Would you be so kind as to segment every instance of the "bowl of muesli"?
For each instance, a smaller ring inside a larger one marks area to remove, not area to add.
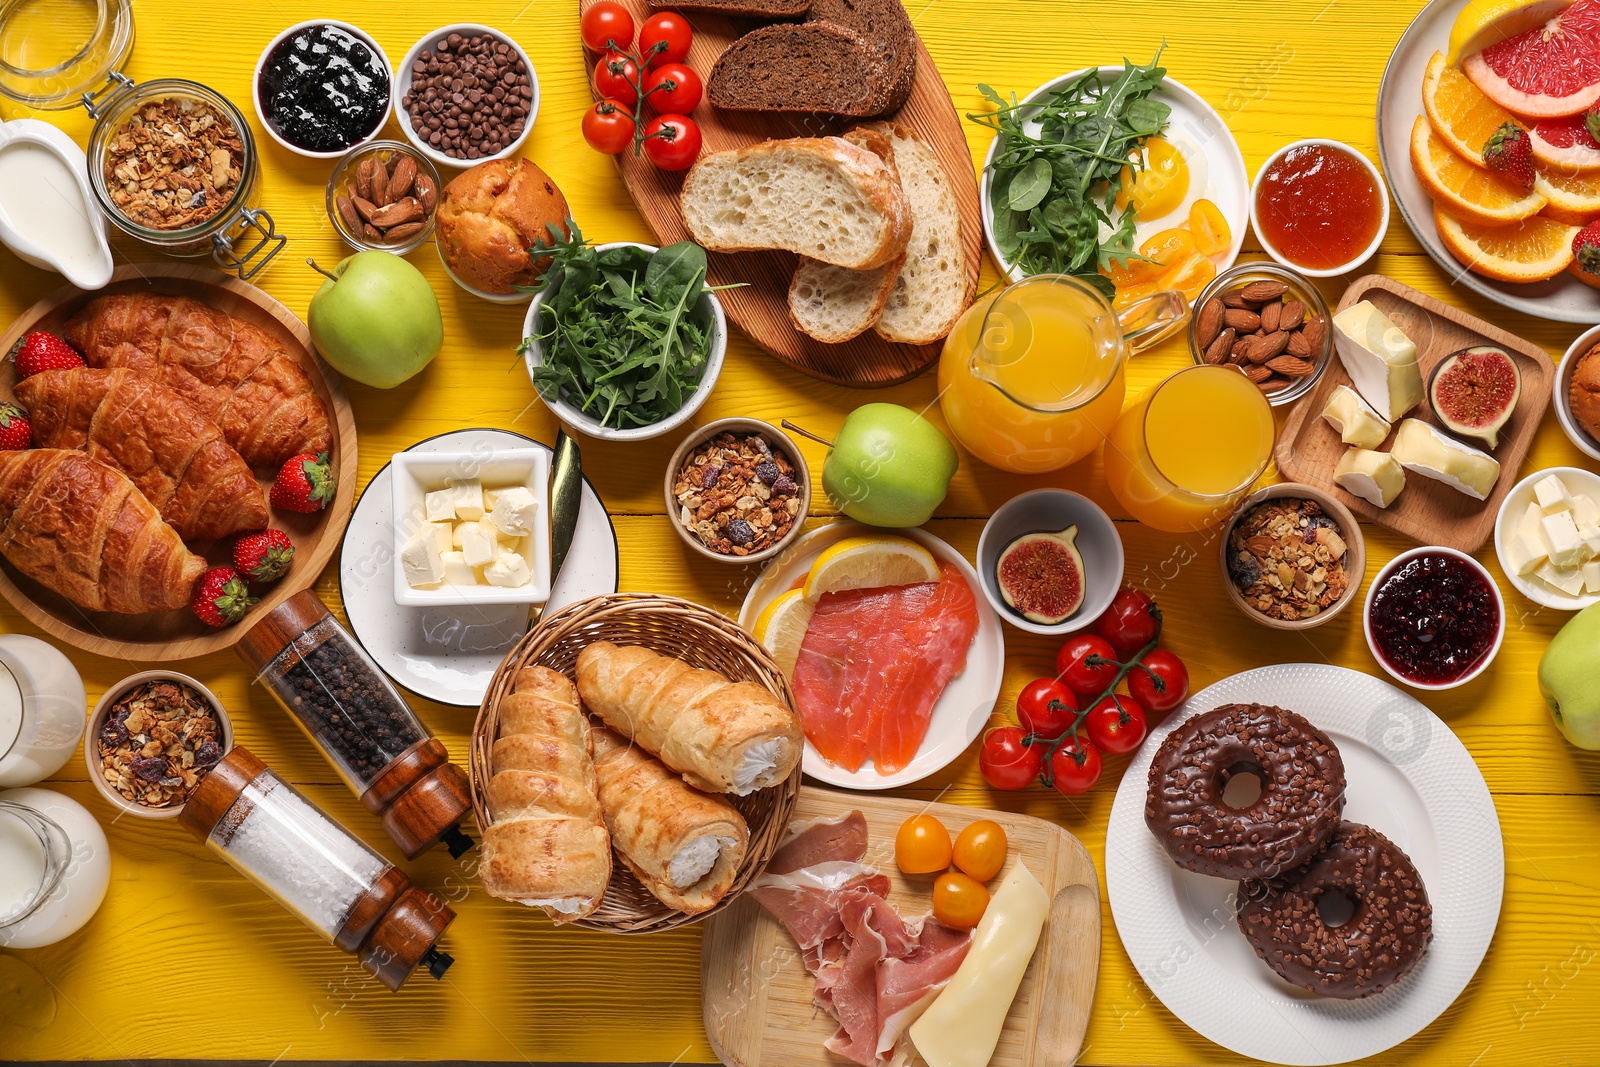
[[[808,513],[811,484],[805,461],[791,438],[772,424],[749,418],[727,418],[708,423],[689,435],[679,446],[666,466],[665,487],[667,510],[676,532],[691,549],[712,560],[742,564],[762,562],[778,554],[798,536]]]
[[[110,687],[91,711],[83,750],[90,779],[111,805],[135,817],[155,819],[175,818],[200,782],[233,745],[233,726],[222,704],[209,689],[191,676],[169,671],[144,671],[125,678]]]
[[[1282,630],[1306,630],[1329,621],[1355,599],[1365,573],[1364,541],[1357,520],[1345,506],[1320,489],[1300,483],[1282,483],[1262,489],[1243,500],[1226,526],[1220,547],[1222,581],[1231,601],[1247,616],[1267,627]]]

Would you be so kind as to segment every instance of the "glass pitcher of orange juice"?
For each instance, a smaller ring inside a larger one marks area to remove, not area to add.
[[[1039,473],[1060,469],[1090,454],[1105,439],[1121,410],[1125,389],[1124,363],[1128,355],[1154,343],[1183,321],[1187,308],[1181,293],[1159,292],[1132,303],[1119,314],[1098,290],[1081,279],[1065,275],[1038,275],[1024,279],[968,309],[945,340],[938,371],[939,400],[948,426],[969,452],[992,466],[1020,473]]]

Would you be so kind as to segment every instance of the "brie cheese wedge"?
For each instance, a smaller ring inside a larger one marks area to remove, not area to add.
[[[1405,487],[1405,472],[1390,454],[1352,447],[1339,460],[1334,473],[1335,482],[1349,492],[1381,508],[1387,508]]]
[[[1390,454],[1406,469],[1442,482],[1461,492],[1478,500],[1486,500],[1498,478],[1501,466],[1491,456],[1448,437],[1429,424],[1413,418],[1402,421]]]
[[[1376,449],[1388,435],[1391,426],[1349,386],[1341,385],[1335,389],[1321,415],[1340,434],[1342,442],[1365,449]]]
[[[1382,419],[1392,423],[1422,402],[1424,390],[1416,346],[1402,330],[1369,301],[1360,301],[1333,317],[1336,350],[1345,369],[1356,389]]]

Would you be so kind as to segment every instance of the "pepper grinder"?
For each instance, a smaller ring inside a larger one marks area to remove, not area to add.
[[[305,590],[288,599],[247,632],[237,646],[239,653],[322,752],[371,813],[381,816],[386,831],[408,858],[414,858],[443,839],[452,857],[458,857],[474,844],[458,825],[470,806],[468,777],[450,761],[444,744],[432,736],[371,659],[313,591]]]

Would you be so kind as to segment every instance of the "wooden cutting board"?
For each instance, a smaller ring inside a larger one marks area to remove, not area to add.
[[[890,900],[907,917],[929,911],[932,876],[907,877],[894,864],[893,841],[899,826],[912,815],[928,813],[940,818],[953,836],[972,821],[991,818],[1005,828],[1010,848],[1006,869],[989,884],[992,890],[1020,858],[1038,879],[1054,902],[1041,939],[1013,1004],[993,1060],[993,1067],[1056,1067],[1074,1062],[1081,1048],[1094,993],[1100,950],[1101,920],[1097,874],[1088,852],[1076,838],[1057,825],[1029,816],[969,807],[832,791],[803,786],[793,818],[835,817],[857,808],[867,817],[871,843],[866,861],[888,875],[892,883]],[[747,895],[707,922],[703,939],[701,969],[704,1023],[712,1049],[728,1067],[841,1067],[847,1061],[825,1050],[822,1043],[836,1031],[835,1021],[812,1005],[813,980],[801,963],[796,945],[779,923]],[[912,1065],[924,1062],[905,1038]]]
[[[795,329],[788,315],[787,293],[798,257],[783,251],[709,255],[708,280],[711,285],[746,284],[718,293],[728,318],[756,344],[781,361],[813,377],[846,386],[873,387],[892,385],[921,373],[938,359],[942,344],[912,345],[887,342],[870,329],[848,342],[827,345]],[[982,245],[982,228],[975,171],[959,118],[941,77],[919,36],[914,84],[904,108],[887,118],[910,126],[937,154],[956,197],[970,290],[975,291]],[[826,136],[837,133],[862,120],[839,120],[824,116],[722,112],[704,100],[690,113],[703,134],[702,155],[777,138]],[[630,149],[613,157],[639,212],[662,246],[690,238],[678,210],[679,193],[686,171],[664,172]],[[762,23],[701,12],[689,12],[694,35],[687,63],[706,79],[716,59],[731,42]],[[623,0],[639,26],[653,12],[643,0]],[[585,50],[594,95],[592,72],[600,56]],[[580,0],[581,12],[598,0]]]
[[[1315,485],[1330,492],[1358,516],[1425,544],[1440,545],[1472,554],[1484,545],[1492,533],[1499,506],[1513,486],[1551,397],[1554,367],[1547,353],[1537,345],[1387,277],[1372,274],[1353,281],[1343,293],[1337,312],[1368,299],[1416,344],[1425,384],[1436,364],[1463,348],[1491,343],[1510,353],[1522,376],[1519,400],[1493,451],[1473,440],[1463,442],[1490,454],[1500,463],[1500,476],[1487,501],[1478,501],[1444,483],[1407,471],[1405,488],[1388,509],[1380,508],[1338,487],[1333,479],[1334,468],[1348,447],[1320,415],[1334,389],[1351,381],[1336,355],[1318,384],[1290,413],[1276,448],[1276,462],[1286,479]],[[1405,417],[1419,417],[1442,429],[1426,398]],[[1393,443],[1393,432],[1378,450],[1387,451]]]

